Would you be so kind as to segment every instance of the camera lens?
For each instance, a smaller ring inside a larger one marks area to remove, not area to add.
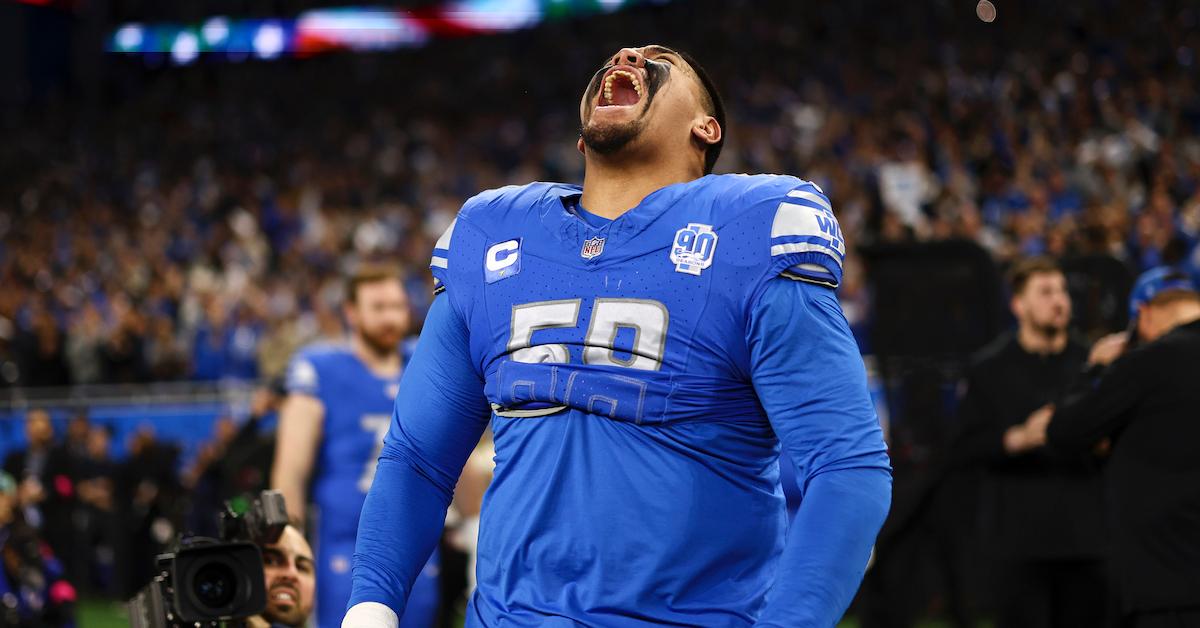
[[[245,542],[222,543],[207,539],[201,539],[177,552],[171,561],[169,590],[176,613],[182,625],[244,618],[259,613],[266,605],[265,579],[259,548],[251,543]]]
[[[196,572],[192,585],[192,591],[195,597],[203,604],[211,608],[222,608],[228,606],[233,600],[236,593],[237,585],[236,575],[230,565],[220,562],[213,562],[199,568]]]

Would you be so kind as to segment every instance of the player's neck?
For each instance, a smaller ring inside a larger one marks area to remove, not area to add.
[[[654,164],[639,161],[634,163],[618,163],[597,159],[587,159],[581,204],[590,213],[612,220],[638,205],[644,198],[653,192],[669,185],[691,181],[701,177],[702,173],[696,172],[685,163]]]
[[[351,346],[354,353],[373,374],[385,378],[394,376],[399,373],[401,366],[399,351],[393,351],[381,354],[356,335],[351,337]]]

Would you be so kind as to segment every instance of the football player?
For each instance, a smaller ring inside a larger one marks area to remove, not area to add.
[[[411,327],[407,297],[397,271],[385,266],[363,266],[348,279],[344,314],[351,332],[348,344],[319,344],[304,348],[294,356],[287,373],[288,395],[281,410],[271,485],[283,493],[293,523],[303,526],[310,501],[317,508],[315,541],[317,572],[316,618],[318,628],[337,627],[345,611],[350,592],[350,568],[360,510],[372,481],[402,369],[401,345]],[[413,599],[404,615],[404,627],[427,628],[433,624],[437,603],[436,557],[422,570]]]
[[[459,471],[490,421],[497,465],[481,511],[476,589],[467,608],[466,626],[834,626],[856,591],[890,502],[890,463],[868,390],[863,364],[835,295],[846,247],[828,199],[817,185],[789,176],[711,175],[724,139],[724,109],[712,82],[690,57],[662,46],[620,49],[596,71],[580,103],[580,149],[587,165],[583,186],[541,183],[490,190],[468,200],[435,248],[431,263],[437,295],[396,402],[375,483],[366,499],[356,547],[351,602],[343,627],[394,627],[423,564],[435,546]],[[793,462],[804,497],[793,524],[787,527],[778,470],[781,446]]]

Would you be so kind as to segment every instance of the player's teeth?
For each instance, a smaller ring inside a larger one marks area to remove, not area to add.
[[[618,74],[629,79],[640,100],[643,94],[643,89],[636,75],[630,73],[622,70],[617,70],[606,76],[603,82],[603,95],[606,101],[612,102],[613,83]]]

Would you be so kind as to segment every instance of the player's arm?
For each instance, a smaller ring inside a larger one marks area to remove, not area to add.
[[[343,628],[396,628],[414,581],[438,542],[448,505],[461,470],[486,427],[490,412],[483,393],[483,381],[469,354],[467,326],[449,302],[449,295],[443,294],[434,299],[412,359],[403,375],[389,432],[386,436],[375,477],[361,514],[353,565],[353,588]]]
[[[774,583],[758,621],[761,626],[816,627],[825,628],[835,625],[850,603],[862,579],[876,537],[889,509],[891,496],[890,463],[868,388],[863,362],[833,290],[823,285],[778,277],[767,282],[752,309],[748,332],[754,387],[783,446],[794,462],[803,498],[787,539]]]
[[[309,392],[295,389],[293,384],[289,383],[293,389],[283,403],[280,411],[274,460],[270,480],[271,486],[284,496],[289,517],[293,525],[303,529],[305,521],[307,490],[323,428],[324,406],[320,400]],[[311,365],[306,362],[297,368],[312,369]]]

